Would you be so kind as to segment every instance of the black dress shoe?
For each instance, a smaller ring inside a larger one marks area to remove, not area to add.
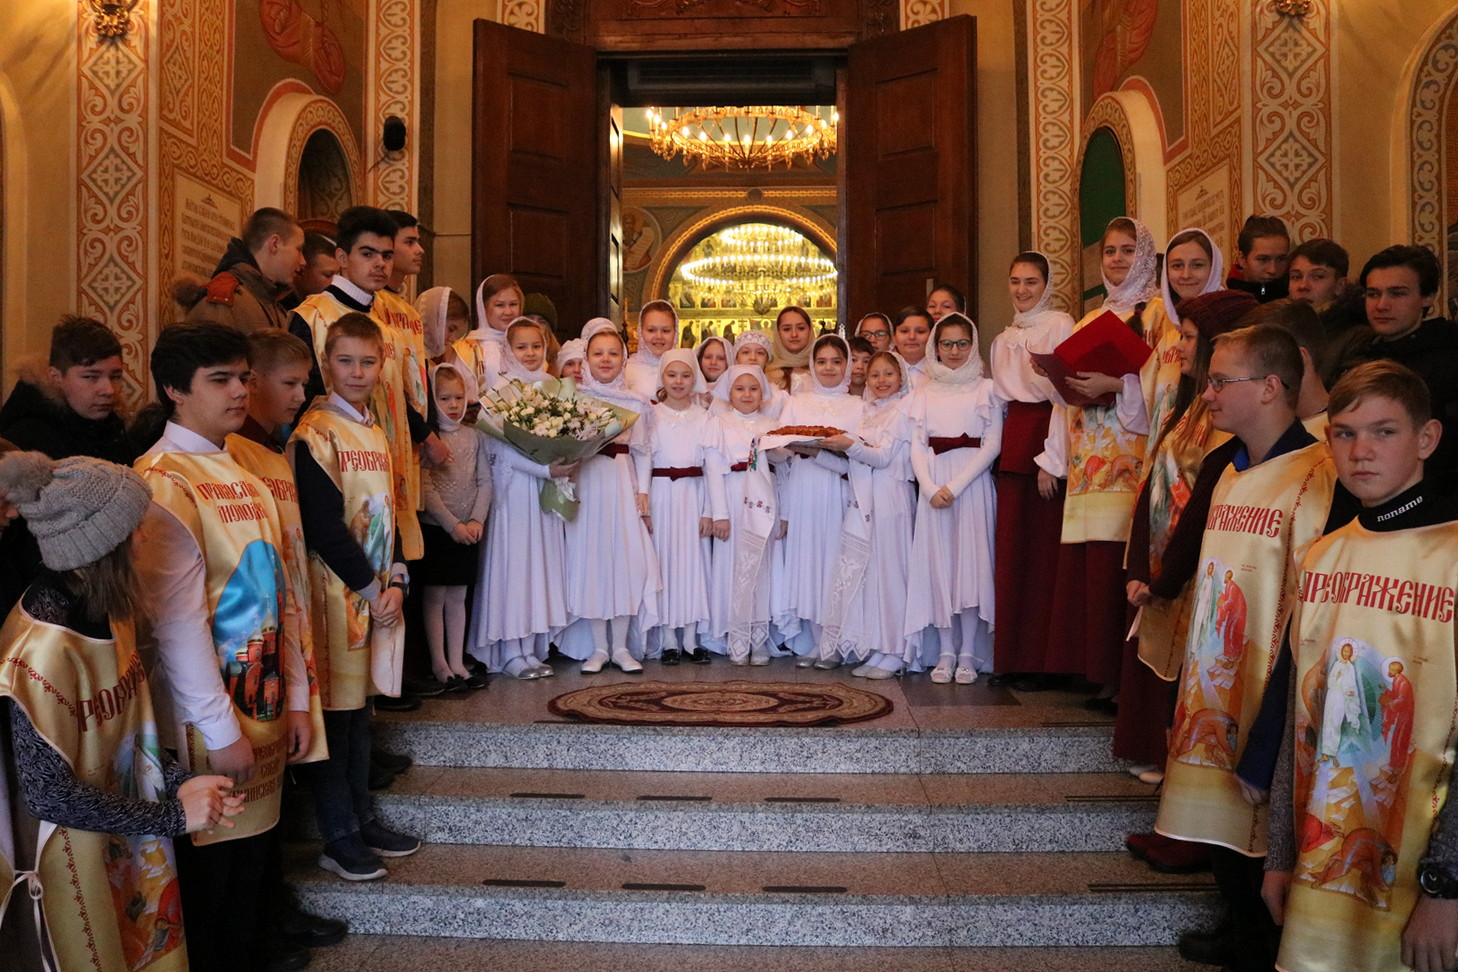
[[[310,963],[311,957],[307,948],[297,946],[282,940],[274,940],[266,945],[263,960],[263,969],[267,972],[295,972],[306,968]]]
[[[371,763],[397,774],[403,772],[413,765],[413,759],[410,755],[394,753],[379,746],[371,746]]]
[[[421,709],[422,703],[420,696],[403,692],[399,697],[382,696],[375,696],[375,708],[380,711],[395,712],[409,712]]]
[[[680,664],[681,656],[681,651],[678,649],[666,649],[662,652],[661,659],[661,663],[666,666],[676,666]]]
[[[992,675],[984,681],[987,686],[995,688],[1005,687],[1009,687],[1013,685],[1014,681],[1020,677],[1017,673],[1001,673]]]
[[[1179,955],[1186,960],[1201,964],[1224,967],[1234,962],[1236,958],[1236,949],[1231,928],[1225,926],[1208,931],[1194,931],[1181,934],[1178,940],[1177,949]]]
[[[487,672],[483,669],[479,671],[474,671],[464,680],[464,684],[467,689],[472,690],[484,689],[488,687],[489,679]]]
[[[690,660],[695,664],[709,664],[711,661],[709,650],[701,646],[694,649]]]
[[[1118,710],[1117,704],[1113,698],[1107,698],[1095,697],[1087,700],[1083,703],[1083,708],[1090,711],[1106,715],[1111,717],[1116,715]]]
[[[437,696],[446,691],[446,683],[440,682],[432,676],[426,677],[418,677],[405,674],[402,678],[402,695],[415,695],[423,698]]]
[[[286,884],[277,908],[273,925],[278,937],[288,944],[302,948],[314,948],[332,946],[343,940],[349,930],[346,921],[315,915],[300,909],[296,894]]]
[[[370,791],[377,791],[389,788],[393,783],[398,774],[386,768],[372,762],[368,773],[367,786]]]

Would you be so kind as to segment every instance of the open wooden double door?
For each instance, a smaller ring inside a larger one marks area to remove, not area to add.
[[[513,272],[526,291],[546,292],[557,306],[560,333],[574,336],[586,320],[599,315],[622,321],[620,201],[622,139],[618,115],[600,77],[595,49],[547,36],[477,20],[475,27],[473,227],[473,267],[477,280],[492,272]],[[975,21],[962,16],[852,45],[842,83],[840,304],[849,327],[873,309],[891,313],[923,298],[928,279],[963,285],[975,313]]]

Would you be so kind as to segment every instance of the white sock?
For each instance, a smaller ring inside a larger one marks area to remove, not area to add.
[[[607,653],[609,648],[608,641],[608,621],[604,619],[588,619],[589,626],[591,633],[595,651]]]
[[[621,651],[626,653],[628,650],[627,646],[630,617],[626,616],[618,618],[614,618],[611,627],[612,653],[615,654]],[[606,627],[608,622],[603,620],[602,624]]]
[[[980,617],[975,608],[970,608],[958,614],[958,622],[962,636],[962,643],[959,664],[975,671],[991,671],[991,666],[989,630],[986,624]]]

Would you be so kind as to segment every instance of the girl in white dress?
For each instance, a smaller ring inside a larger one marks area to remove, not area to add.
[[[564,655],[581,660],[583,673],[598,673],[609,660],[625,672],[641,672],[644,647],[641,631],[656,626],[656,594],[660,588],[659,563],[648,532],[648,493],[650,473],[648,402],[626,386],[623,373],[627,345],[612,322],[598,317],[584,326],[583,337],[587,344],[587,373],[579,385],[584,394],[640,414],[639,420],[597,455],[582,462],[576,478],[579,507],[576,517],[567,524],[567,608],[572,620],[557,644]]]
[[[991,670],[994,591],[995,488],[991,468],[999,453],[1003,413],[990,379],[983,378],[974,325],[965,316],[952,312],[934,327],[925,358],[929,380],[914,396],[908,409],[915,426],[910,459],[919,487],[904,632],[916,641],[906,662],[917,671],[936,654],[933,683],[975,683],[979,672]],[[935,628],[936,640],[920,638],[927,628]]]
[[[656,596],[656,626],[649,631],[648,657],[660,657],[664,665],[677,665],[685,654],[695,663],[709,663],[708,651],[698,642],[709,621],[708,589],[711,555],[711,521],[704,477],[705,454],[712,448],[714,422],[698,400],[704,385],[693,351],[673,348],[662,356],[658,402],[651,410],[650,439],[652,473],[649,494],[649,524],[660,567],[662,588]]]
[[[875,351],[892,351],[892,337],[894,326],[890,318],[885,314],[878,312],[873,312],[864,316],[856,326],[855,335],[864,338],[869,341]]]
[[[844,454],[816,445],[795,445],[787,448],[789,468],[781,483],[781,518],[789,522],[783,545],[783,569],[775,579],[775,622],[787,646],[798,656],[797,667],[833,668],[840,663],[835,653],[817,654],[841,547],[841,531],[849,497],[848,462]],[[857,435],[864,402],[845,393],[849,382],[849,352],[845,340],[833,334],[816,339],[811,349],[812,385],[808,392],[791,395],[778,421],[784,426],[827,426]]]
[[[914,431],[906,408],[909,391],[905,364],[888,351],[874,353],[867,369],[866,405],[858,440],[847,449],[855,513],[867,518],[870,553],[860,584],[847,592],[849,603],[841,636],[841,652],[848,660],[864,658],[866,662],[853,670],[852,675],[876,679],[890,678],[902,669],[908,644],[904,630],[905,606],[917,495],[915,476],[910,464],[910,442]]]
[[[679,340],[679,323],[676,311],[671,302],[655,300],[644,304],[639,313],[638,330],[638,349],[628,358],[624,372],[625,384],[645,400],[651,400],[658,390],[659,370],[663,354],[677,347]]]
[[[699,403],[708,408],[714,400],[713,390],[718,380],[730,366],[731,344],[721,337],[710,335],[699,342],[695,352],[696,360],[706,388],[699,398]]]
[[[520,317],[524,300],[522,291],[515,278],[507,274],[493,274],[481,282],[476,293],[477,327],[453,345],[457,357],[471,370],[479,389],[491,389],[496,385],[498,376],[503,369],[502,360],[506,337],[506,329],[510,323]]]
[[[926,364],[927,350],[932,324],[931,318],[924,309],[908,306],[898,313],[892,339],[895,351],[907,366],[913,392],[927,381]]]
[[[567,622],[565,534],[562,518],[542,510],[538,497],[546,479],[570,477],[577,464],[540,465],[524,457],[512,446],[490,438],[484,445],[489,450],[494,492],[479,571],[473,621],[472,654],[487,665],[489,670],[525,680],[553,675],[553,669],[545,663],[552,642]]]
[[[762,410],[771,389],[760,366],[735,364],[720,378],[714,396],[723,409],[713,420],[718,426],[708,431],[716,442],[705,458],[714,536],[710,591],[710,646],[714,651],[728,654],[735,665],[767,665],[775,650],[769,638],[771,583],[769,565],[775,542],[784,535],[785,523],[778,518],[775,484],[767,456],[752,456],[753,440],[776,426],[776,419]]]
[[[802,307],[792,305],[782,308],[777,317],[776,326],[771,336],[772,346],[771,360],[766,367],[766,375],[773,387],[792,395],[811,388],[810,369],[811,346],[814,338],[814,326],[809,313]]]

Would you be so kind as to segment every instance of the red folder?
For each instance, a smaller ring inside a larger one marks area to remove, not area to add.
[[[1081,372],[1103,374],[1117,377],[1138,372],[1152,353],[1150,346],[1112,311],[1107,311],[1075,332],[1050,353],[1030,353],[1032,358],[1040,365],[1064,401],[1069,405],[1082,406],[1092,404],[1111,406],[1115,400],[1114,394],[1106,394],[1095,399],[1082,395],[1067,384],[1067,380]]]

